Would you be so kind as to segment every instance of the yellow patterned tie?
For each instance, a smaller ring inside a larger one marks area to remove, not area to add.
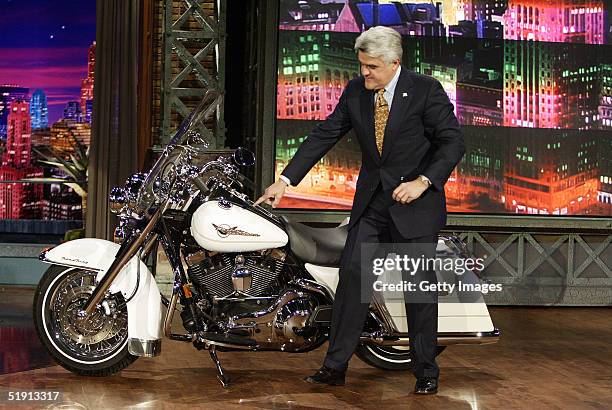
[[[375,106],[375,130],[376,144],[380,155],[382,155],[382,152],[384,137],[385,130],[389,114],[388,104],[384,97],[385,89],[380,89],[377,93],[377,98]]]

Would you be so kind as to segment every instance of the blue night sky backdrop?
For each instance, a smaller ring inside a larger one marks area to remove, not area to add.
[[[87,67],[87,50],[96,37],[96,0],[0,0],[0,84],[13,84],[30,88],[30,94],[37,88],[41,88],[47,94],[49,106],[49,119],[50,125],[62,116],[64,106],[69,101],[79,101],[81,81],[86,75]]]

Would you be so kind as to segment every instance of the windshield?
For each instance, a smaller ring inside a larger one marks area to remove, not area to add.
[[[139,214],[149,209],[155,198],[153,194],[154,182],[164,173],[168,170],[176,157],[173,153],[175,147],[191,142],[192,138],[198,144],[197,140],[203,138],[198,130],[212,117],[221,101],[222,97],[217,91],[208,89],[205,93],[202,99],[195,108],[182,122],[166,147],[151,169],[147,174],[144,182],[140,189],[138,197],[138,204],[135,210]]]

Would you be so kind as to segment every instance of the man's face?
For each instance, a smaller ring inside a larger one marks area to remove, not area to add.
[[[400,64],[399,58],[390,64],[386,64],[381,58],[374,58],[359,50],[358,54],[358,58],[361,68],[361,73],[365,79],[365,88],[371,90],[377,90],[385,87],[391,80],[395,74]]]

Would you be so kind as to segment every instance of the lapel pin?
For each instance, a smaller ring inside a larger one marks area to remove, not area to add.
[[[408,95],[405,91],[402,95],[403,97],[407,97]]]

